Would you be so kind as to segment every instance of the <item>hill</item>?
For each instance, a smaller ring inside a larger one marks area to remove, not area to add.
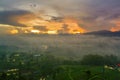
[[[111,37],[109,36],[114,37],[120,37],[120,31],[113,32],[106,30],[100,30],[102,31],[97,31],[85,33],[87,35],[95,35],[104,36],[108,36]]]

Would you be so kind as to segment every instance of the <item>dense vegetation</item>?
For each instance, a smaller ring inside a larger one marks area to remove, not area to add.
[[[81,61],[81,64],[86,65],[97,65],[98,66],[107,64],[105,65],[117,65],[115,64],[119,63],[119,58],[118,60],[117,56],[113,55],[107,55],[103,56],[99,55],[95,55],[89,54],[91,55],[85,55]]]
[[[119,59],[116,56],[112,55],[107,55],[103,56],[99,55],[87,55],[82,58],[82,61],[81,59],[79,60],[70,59],[68,60],[59,58],[52,55],[40,54],[34,54],[20,53],[16,52],[18,53],[10,53],[12,54],[5,53],[1,53],[0,56],[0,80],[41,80],[39,79],[44,80],[115,80],[119,78],[120,78],[120,72],[117,70],[120,68],[116,65],[119,63]],[[112,66],[112,69],[104,68],[104,65],[107,65]],[[110,76],[111,75],[113,76]]]

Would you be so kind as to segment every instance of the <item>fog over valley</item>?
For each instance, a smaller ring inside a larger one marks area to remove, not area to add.
[[[41,35],[27,34],[25,35],[0,35],[0,51],[7,52],[23,52],[32,54],[36,53],[41,54],[52,54],[56,56],[68,58],[72,57],[73,58],[77,58],[75,59],[82,57],[83,55],[90,54],[99,54],[101,55],[112,54],[116,55],[120,57],[120,37],[106,37],[102,36],[86,35],[79,35],[81,34],[75,35]]]

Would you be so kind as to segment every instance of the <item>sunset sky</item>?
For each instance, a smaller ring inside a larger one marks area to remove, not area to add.
[[[5,33],[9,33],[13,34],[20,33],[46,33],[50,34],[69,33],[74,33],[72,34],[89,32],[93,31],[104,30],[119,31],[120,29],[120,1],[118,0],[0,0],[0,34]]]

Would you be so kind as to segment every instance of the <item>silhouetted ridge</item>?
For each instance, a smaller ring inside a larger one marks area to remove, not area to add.
[[[102,31],[97,31],[85,33],[85,34],[89,35],[93,35],[106,36],[116,36],[120,37],[120,31],[113,32],[106,30],[100,30]]]

